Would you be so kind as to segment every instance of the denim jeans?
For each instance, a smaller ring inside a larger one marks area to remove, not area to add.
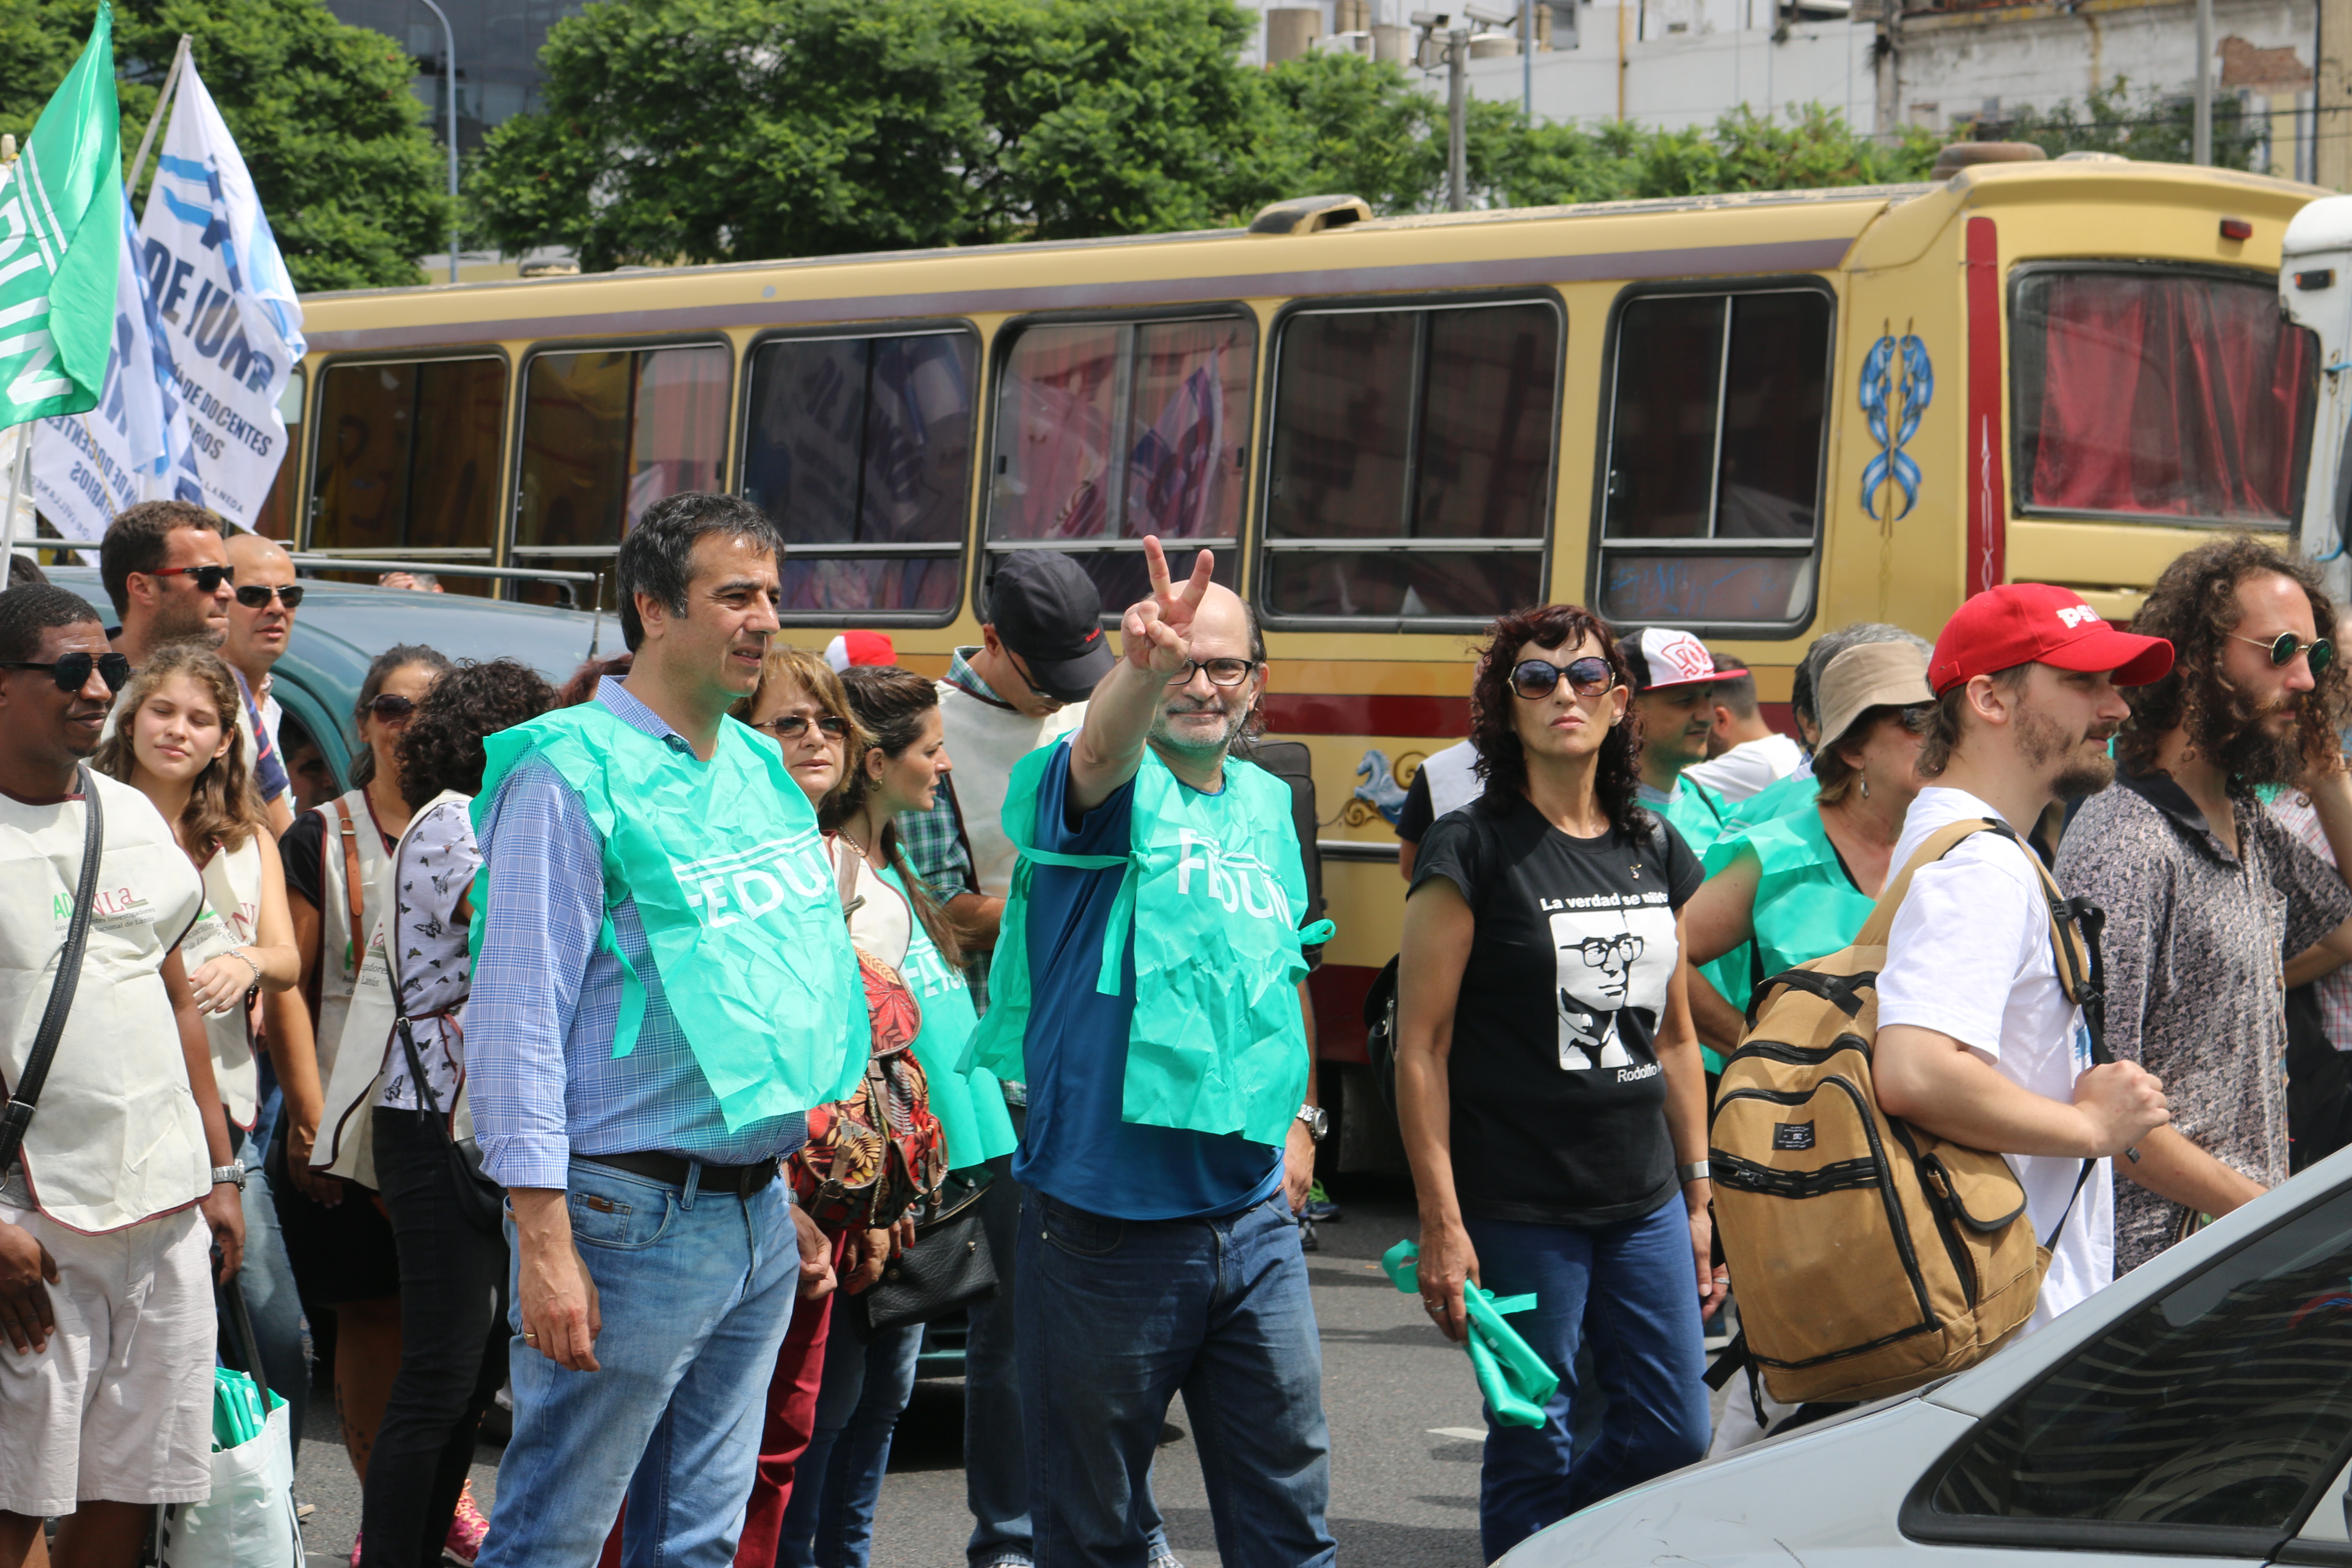
[[[836,1302],[835,1325],[825,1346],[824,1373],[809,1446],[803,1456],[784,1518],[776,1561],[779,1568],[867,1568],[875,1512],[887,1468],[895,1425],[912,1394],[922,1335],[921,1325],[908,1325],[863,1336],[855,1301]]]
[[[245,1252],[236,1282],[243,1294],[268,1385],[288,1403],[292,1452],[299,1458],[299,1436],[309,1401],[311,1367],[302,1342],[302,1306],[281,1233],[269,1178],[262,1172],[263,1147],[231,1125],[231,1142],[250,1163],[240,1204],[245,1227]],[[220,1342],[226,1362],[243,1368],[246,1357],[236,1347],[230,1324],[221,1324]]]
[[[1490,1563],[1532,1533],[1618,1492],[1702,1458],[1710,1432],[1695,1265],[1686,1210],[1672,1199],[1649,1216],[1598,1227],[1508,1222],[1465,1216],[1465,1226],[1478,1258],[1483,1286],[1500,1296],[1534,1292],[1538,1305],[1508,1321],[1561,1378],[1540,1428],[1502,1426],[1488,1412],[1480,1500],[1481,1543]],[[1596,1439],[1580,1445],[1579,1349],[1588,1340],[1591,1372],[1608,1401]]]
[[[570,1166],[567,1205],[576,1244],[598,1291],[603,1328],[593,1345],[600,1371],[566,1371],[522,1341],[516,1273],[521,1258],[509,1215],[509,1366],[515,1427],[499,1466],[494,1521],[480,1559],[481,1568],[593,1563],[625,1496],[628,1505],[623,1560],[632,1568],[730,1568],[756,1467],[763,1400],[798,1290],[798,1247],[785,1185],[780,1181],[748,1197],[678,1187],[575,1158]]]
[[[1040,1568],[1145,1568],[1149,1472],[1171,1399],[1182,1392],[1211,1503],[1217,1548],[1227,1568],[1296,1568],[1331,1563],[1336,1549],[1324,1523],[1328,1490],[1328,1442],[1320,1398],[1321,1354],[1298,1230],[1280,1194],[1240,1214],[1176,1221],[1125,1221],[1076,1209],[1032,1189],[1025,1193],[1018,1250],[1016,1314],[1036,1562]]]
[[[362,1568],[433,1568],[437,1563],[476,1450],[479,1424],[506,1374],[505,1300],[509,1262],[504,1237],[485,1235],[466,1219],[443,1136],[416,1110],[374,1108],[370,1131],[381,1194],[397,1237],[401,1276],[401,1352],[398,1370],[369,1461],[363,1489]]]

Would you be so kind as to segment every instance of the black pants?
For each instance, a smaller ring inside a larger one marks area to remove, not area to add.
[[[373,1110],[375,1169],[399,1247],[402,1360],[367,1468],[362,1526],[362,1568],[434,1568],[440,1553],[476,1449],[478,1423],[506,1377],[508,1252],[503,1237],[485,1236],[465,1218],[441,1136],[421,1113],[379,1108]]]

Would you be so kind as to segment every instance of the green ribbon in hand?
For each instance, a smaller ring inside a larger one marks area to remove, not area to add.
[[[1504,1321],[1505,1316],[1534,1310],[1538,1299],[1531,1293],[1504,1299],[1465,1279],[1464,1289],[1469,1331],[1464,1342],[1484,1398],[1498,1423],[1535,1428],[1546,1424],[1544,1406],[1558,1388],[1559,1378],[1517,1331]],[[1398,1291],[1418,1296],[1418,1244],[1403,1239],[1382,1255],[1381,1265]]]

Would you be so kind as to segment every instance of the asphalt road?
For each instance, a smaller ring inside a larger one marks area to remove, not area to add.
[[[1378,1266],[1379,1254],[1414,1229],[1409,1189],[1402,1181],[1357,1176],[1334,1184],[1346,1217],[1320,1227],[1321,1249],[1308,1258],[1324,1355],[1325,1406],[1333,1441],[1329,1525],[1349,1568],[1476,1568],[1480,1564],[1475,1509],[1481,1405],[1466,1358],[1429,1327],[1415,1299],[1396,1292]],[[965,1510],[961,1457],[962,1394],[958,1381],[920,1383],[898,1429],[877,1515],[873,1561],[883,1568],[961,1568],[971,1521]],[[331,1401],[315,1401],[298,1466],[297,1496],[315,1509],[306,1527],[311,1568],[341,1568],[359,1521],[359,1489],[337,1436]],[[1198,1462],[1181,1401],[1170,1418],[1188,1434],[1161,1448],[1154,1480],[1172,1545],[1190,1568],[1208,1568],[1220,1563]],[[474,1472],[476,1500],[495,1518],[496,1449],[485,1446]]]

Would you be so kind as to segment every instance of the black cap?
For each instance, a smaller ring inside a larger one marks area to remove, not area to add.
[[[1004,555],[987,585],[987,618],[1006,647],[1022,657],[1038,689],[1065,703],[1085,700],[1115,660],[1099,624],[1100,595],[1095,582],[1066,553],[1051,551],[1019,551]]]

